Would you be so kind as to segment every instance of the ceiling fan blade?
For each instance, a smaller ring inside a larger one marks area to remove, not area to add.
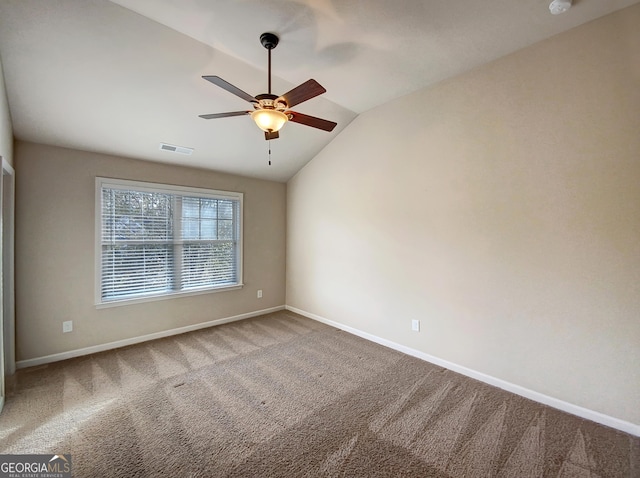
[[[292,107],[326,92],[326,89],[320,85],[317,81],[311,79],[280,96],[287,102],[288,107]]]
[[[221,78],[217,76],[202,76],[202,78],[245,100],[252,103],[259,101],[252,96]]]
[[[233,112],[229,112],[212,114],[199,115],[200,118],[207,119],[212,119],[228,117],[236,116],[240,116],[250,114],[250,111],[237,111]]]
[[[330,132],[334,129],[337,123],[319,118],[299,113],[292,111],[287,111],[286,113],[289,117],[290,121],[319,129]]]
[[[278,131],[273,131],[275,132],[266,132],[264,133],[265,137],[265,140],[277,139],[279,138],[279,134]]]

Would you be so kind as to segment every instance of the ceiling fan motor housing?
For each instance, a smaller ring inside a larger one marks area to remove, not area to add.
[[[258,103],[254,103],[254,109],[260,109],[262,108],[267,109],[273,109],[281,111],[284,111],[288,109],[288,105],[284,99],[275,95],[269,94],[260,94],[255,97],[258,101]]]

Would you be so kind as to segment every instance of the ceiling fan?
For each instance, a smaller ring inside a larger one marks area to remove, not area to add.
[[[202,78],[252,104],[254,110],[247,110],[212,114],[198,115],[204,119],[212,119],[236,116],[250,115],[260,129],[264,131],[266,140],[276,139],[280,136],[278,132],[286,122],[290,121],[315,128],[330,132],[334,129],[337,123],[293,111],[289,108],[322,94],[327,90],[316,81],[311,79],[280,96],[271,94],[271,50],[278,45],[279,37],[272,33],[263,33],[260,37],[261,44],[268,50],[268,93],[252,96],[221,78],[217,76],[203,76]]]

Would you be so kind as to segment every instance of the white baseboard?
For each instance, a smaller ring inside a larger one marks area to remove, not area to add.
[[[339,323],[300,309],[287,305],[285,309],[340,329],[368,340],[434,364],[507,391],[540,403],[630,434],[636,436],[640,436],[640,425],[629,422],[594,411],[514,384],[422,352]]]
[[[285,310],[285,305],[260,310],[234,316],[177,328],[117,341],[49,355],[20,361],[16,362],[16,368],[20,369],[59,361],[122,347],[148,341],[193,331],[209,327],[237,321],[282,310]]]

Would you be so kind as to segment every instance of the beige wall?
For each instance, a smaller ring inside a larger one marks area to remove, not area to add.
[[[287,304],[525,388],[640,425],[640,96],[640,4],[538,44],[429,89],[402,98],[361,115],[288,184]],[[411,319],[421,319],[422,331],[411,332]]]
[[[286,188],[284,184],[123,158],[21,142],[17,142],[15,153],[16,177],[16,241],[17,359],[24,360],[140,336],[147,334],[284,305],[285,297],[285,226]],[[94,261],[95,176],[111,177],[242,192],[244,196],[244,288],[239,290],[163,300],[132,305],[99,309],[94,306]],[[62,321],[73,320],[73,333],[62,333]],[[263,289],[263,299],[256,299],[256,289]]]
[[[13,136],[11,120],[8,103],[1,60],[0,58],[0,156],[13,165]]]

